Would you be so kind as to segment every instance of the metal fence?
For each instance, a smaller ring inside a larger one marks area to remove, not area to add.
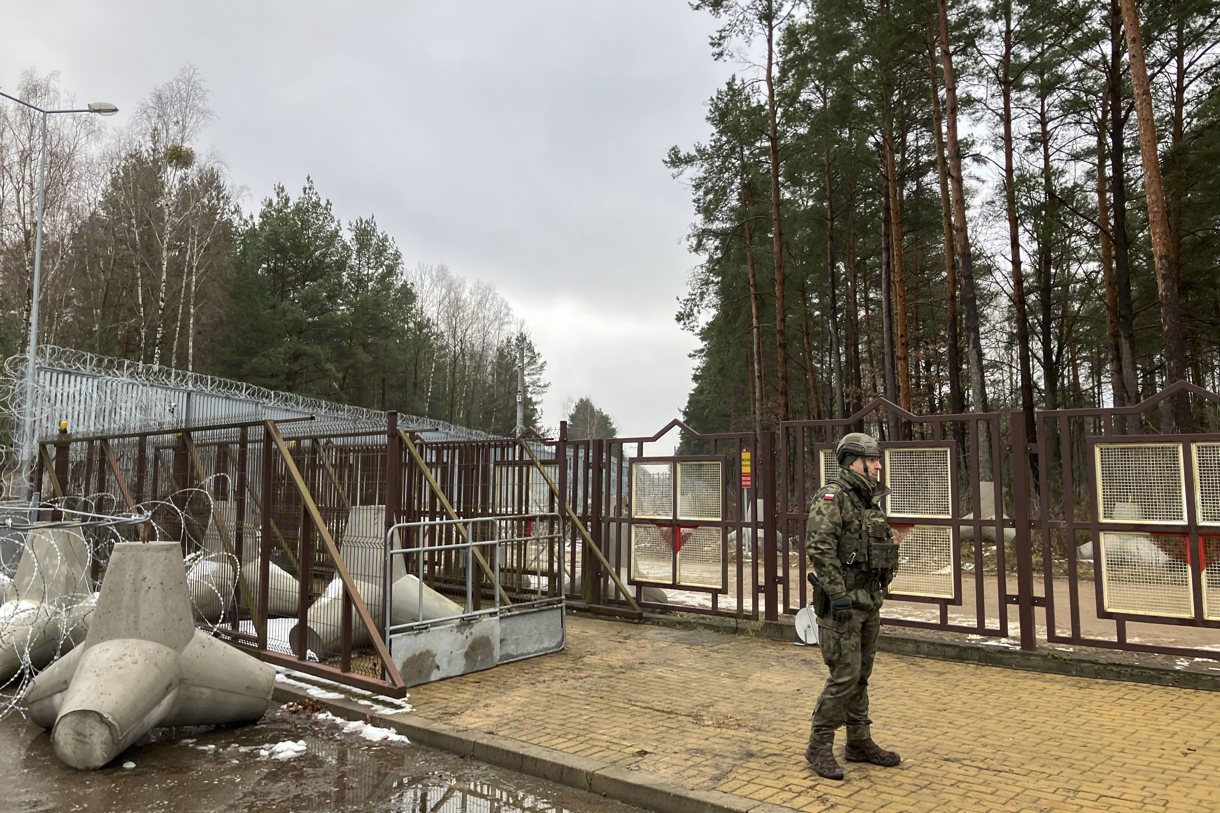
[[[890,520],[900,544],[901,567],[883,614],[887,624],[968,634],[1027,648],[1064,643],[1214,658],[1220,649],[1220,433],[1165,434],[1148,431],[1167,398],[1189,396],[1202,426],[1219,426],[1220,396],[1182,384],[1127,410],[1066,410],[1039,413],[1032,443],[1022,413],[919,416],[880,399],[845,420],[786,422],[777,433],[699,434],[675,421],[654,436],[603,440],[453,440],[402,427],[390,412],[379,431],[335,432],[310,419],[266,420],[83,436],[72,433],[41,438],[39,484],[49,509],[86,505],[94,512],[144,512],[154,521],[122,531],[133,537],[154,532],[181,542],[199,612],[221,634],[265,658],[383,691],[403,689],[387,647],[392,556],[408,556],[422,583],[473,613],[551,598],[627,618],[653,611],[771,620],[793,615],[808,603],[803,529],[810,496],[836,472],[833,444],[845,431],[862,428],[883,437]],[[322,622],[309,613],[323,601],[330,601],[329,640],[308,637]],[[682,435],[694,454],[658,456],[649,449]],[[113,532],[95,540],[94,567],[104,571]],[[425,539],[401,539],[407,529],[429,529]],[[463,562],[455,545],[481,553]],[[229,564],[232,588],[215,575]]]
[[[1036,414],[1036,439],[1027,439],[1024,413],[914,415],[881,398],[841,421],[786,421],[777,433],[701,436],[682,426],[708,454],[649,459],[641,446],[660,437],[592,442],[591,460],[618,461],[627,479],[614,494],[603,488],[589,526],[608,560],[622,562],[626,585],[642,608],[771,620],[800,611],[809,601],[803,530],[811,496],[836,473],[833,445],[844,433],[862,429],[884,439],[884,471],[891,492],[885,504],[901,551],[901,566],[883,613],[886,624],[969,635],[1030,649],[1048,643],[1215,658],[1220,651],[1220,433],[1156,433],[1169,399],[1189,397],[1198,426],[1220,427],[1220,396],[1181,382],[1140,404],[1122,409],[1063,410]],[[612,590],[586,598],[627,613],[631,607]]]

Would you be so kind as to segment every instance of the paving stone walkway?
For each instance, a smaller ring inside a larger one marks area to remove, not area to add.
[[[568,614],[566,648],[563,652],[410,689],[412,711],[385,718],[420,741],[611,795],[659,811],[1015,811],[1220,811],[1220,692],[1084,678],[880,652],[870,688],[875,740],[903,755],[902,765],[892,769],[842,762],[842,735],[835,746],[847,775],[843,782],[820,779],[803,759],[811,712],[826,674],[818,649],[751,635],[623,622]]]

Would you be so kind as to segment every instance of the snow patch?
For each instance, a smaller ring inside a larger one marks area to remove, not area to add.
[[[318,722],[339,726],[345,734],[353,734],[371,742],[409,744],[410,740],[405,736],[389,728],[379,727],[367,722],[356,720],[346,720],[326,711],[319,711],[311,715],[312,719]]]
[[[409,738],[391,729],[379,727],[366,723],[351,721],[344,726],[344,733],[355,733],[364,739],[372,742],[395,743],[409,744]]]
[[[277,667],[276,682],[300,688],[312,697],[327,700],[348,699],[368,709],[370,713],[387,715],[413,711],[413,707],[406,696],[400,699],[391,698],[353,687],[341,686],[332,682],[325,682],[331,689],[322,688],[316,683],[297,679],[298,672],[282,667]],[[311,677],[312,680],[324,681]]]
[[[308,748],[304,740],[298,741],[282,741],[271,746],[259,750],[259,757],[273,759],[280,761],[286,761],[305,754]]]

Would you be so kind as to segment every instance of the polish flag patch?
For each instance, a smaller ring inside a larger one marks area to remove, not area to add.
[[[828,493],[824,495],[823,499],[827,501],[831,501],[835,498],[833,493]]]

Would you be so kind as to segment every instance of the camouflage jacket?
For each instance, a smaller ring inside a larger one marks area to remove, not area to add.
[[[807,522],[806,551],[811,565],[826,594],[832,598],[847,593],[854,606],[873,610],[881,606],[885,587],[897,569],[897,550],[884,512],[880,506],[881,499],[889,493],[888,486],[847,468],[840,468],[837,480],[830,482],[816,493],[811,504]]]

